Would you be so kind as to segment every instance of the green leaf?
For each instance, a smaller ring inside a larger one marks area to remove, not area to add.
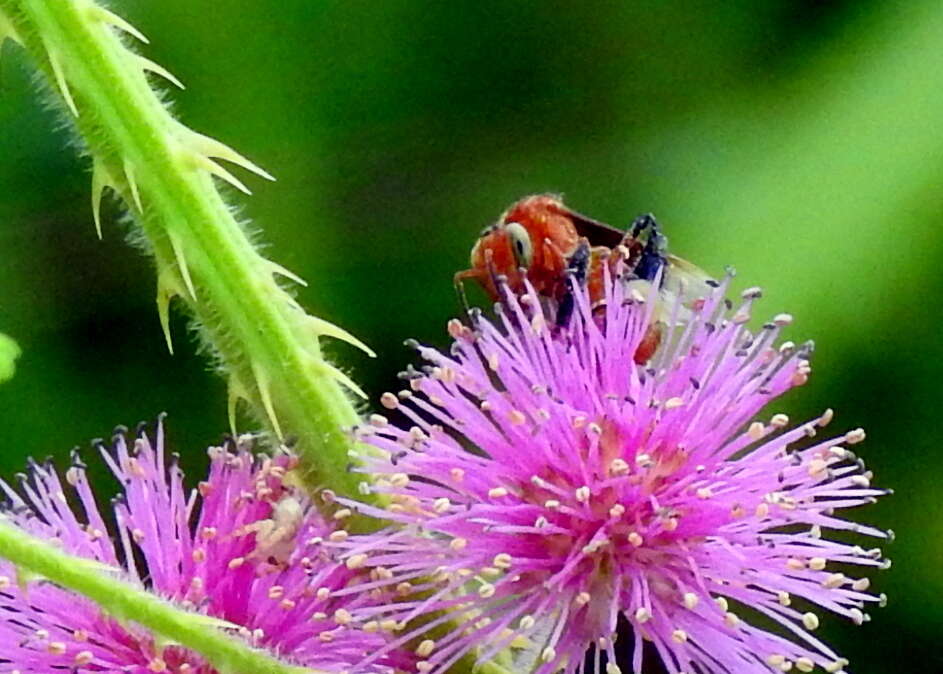
[[[12,378],[15,372],[15,361],[21,354],[21,350],[14,340],[0,332],[0,383],[4,382]]]

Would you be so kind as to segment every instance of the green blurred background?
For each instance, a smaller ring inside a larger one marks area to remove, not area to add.
[[[586,2],[236,0],[126,0],[112,4],[153,39],[144,52],[183,79],[189,90],[172,95],[184,121],[235,146],[279,176],[274,185],[252,179],[255,197],[237,200],[275,258],[310,281],[299,297],[309,309],[350,329],[378,350],[374,361],[342,345],[328,347],[374,397],[396,385],[395,373],[413,359],[404,338],[445,345],[444,323],[458,311],[451,284],[479,230],[519,196],[540,191],[564,192],[570,205],[607,222],[624,225],[639,212],[653,211],[666,227],[675,252],[716,273],[733,263],[741,286],[761,284],[767,291],[760,313],[792,312],[797,319],[787,338],[817,340],[814,377],[776,408],[803,419],[835,406],[840,427],[867,426],[869,438],[861,453],[893,496],[863,513],[865,519],[897,531],[893,568],[875,579],[891,602],[861,629],[828,621],[822,630],[851,660],[856,672],[943,672],[943,513],[940,496],[943,454],[938,448],[943,337],[935,327],[943,297],[943,211],[943,3],[874,1]],[[119,205],[106,201],[103,243],[95,239],[90,211],[88,160],[76,158],[59,118],[35,96],[24,54],[7,44],[0,65],[0,326],[24,348],[16,378],[0,388],[0,468],[5,476],[21,469],[26,456],[64,455],[70,447],[167,410],[171,442],[195,471],[226,427],[224,387],[196,352],[182,316],[172,321],[178,355],[167,355],[157,322],[151,264],[128,245]]]

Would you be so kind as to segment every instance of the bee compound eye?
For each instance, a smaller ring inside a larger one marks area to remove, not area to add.
[[[533,259],[533,247],[530,235],[522,224],[515,222],[506,224],[506,230],[514,256],[519,267],[529,268]]]

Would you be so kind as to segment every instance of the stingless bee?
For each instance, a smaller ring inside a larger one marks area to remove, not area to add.
[[[499,285],[503,282],[516,295],[526,292],[525,279],[529,281],[538,295],[556,305],[558,325],[565,323],[572,309],[569,280],[570,275],[587,286],[591,303],[596,307],[604,301],[604,269],[608,264],[611,271],[619,260],[628,283],[636,285],[643,297],[649,294],[644,291],[657,281],[661,311],[657,311],[647,335],[634,356],[637,363],[646,363],[658,348],[667,310],[675,300],[690,308],[705,295],[710,277],[696,266],[667,252],[667,240],[653,216],[648,214],[637,217],[625,232],[572,210],[556,195],[543,194],[525,197],[508,208],[495,223],[484,230],[472,248],[469,268],[455,273],[456,288],[469,279],[476,280],[494,301],[502,301]]]

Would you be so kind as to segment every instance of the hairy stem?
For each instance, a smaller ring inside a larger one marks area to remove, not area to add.
[[[8,524],[0,523],[0,547],[5,557],[18,567],[23,577],[39,576],[84,596],[95,602],[111,618],[123,622],[132,621],[141,625],[158,637],[171,641],[200,654],[218,671],[224,674],[234,674],[238,672],[256,672],[268,674],[316,674],[318,671],[282,663],[271,656],[223,633],[220,628],[227,623],[207,616],[184,611],[132,584],[104,574],[104,566],[95,562],[66,554],[55,547]]]
[[[357,340],[331,324],[306,314],[275,280],[275,275],[294,276],[258,253],[221,196],[214,181],[219,178],[248,193],[244,185],[217,161],[226,160],[264,177],[271,176],[228,147],[191,130],[175,119],[149,85],[146,71],[177,82],[169,72],[131,51],[116,33],[122,32],[144,39],[131,25],[89,0],[0,0],[0,43],[5,37],[21,43],[63,102],[93,160],[92,198],[99,232],[98,201],[104,188],[111,188],[125,200],[139,223],[157,265],[157,304],[168,345],[172,351],[167,316],[170,298],[183,298],[230,384],[230,419],[238,399],[245,399],[279,438],[294,437],[302,460],[303,479],[311,490],[324,486],[348,495],[357,494],[357,478],[347,470],[353,443],[345,429],[357,423],[358,416],[343,387],[359,391],[355,384],[323,358],[317,339],[322,336],[340,337],[365,349]]]

